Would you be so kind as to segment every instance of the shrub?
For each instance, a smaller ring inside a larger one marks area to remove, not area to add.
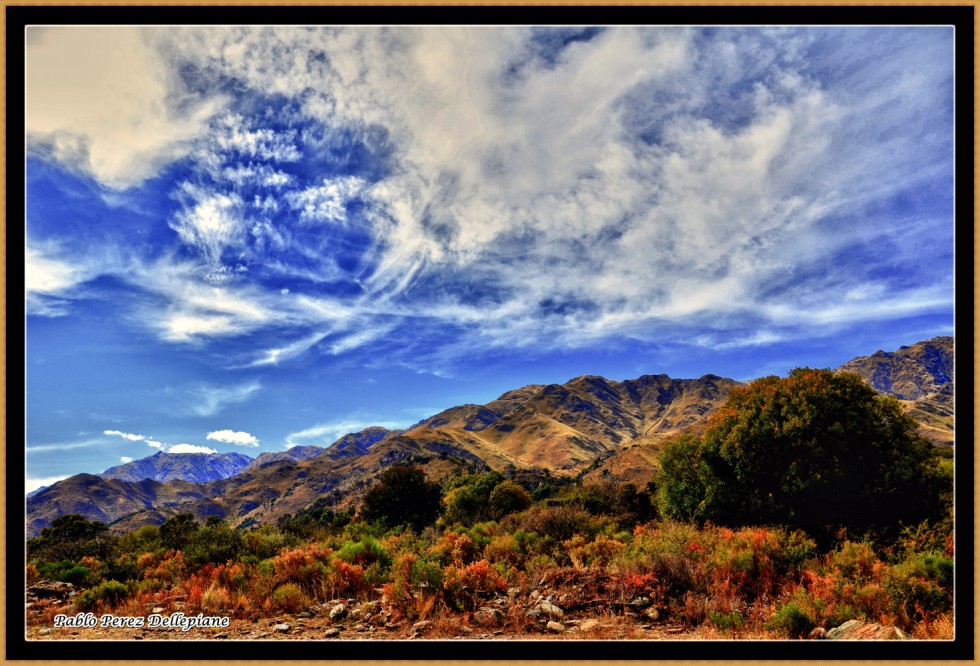
[[[504,591],[507,587],[507,583],[503,576],[485,560],[481,560],[462,567],[451,565],[444,570],[443,587],[445,591],[447,602],[461,609],[474,610],[481,596],[485,596],[497,591]]]
[[[733,632],[744,627],[745,619],[741,613],[737,611],[733,611],[729,613],[724,613],[716,611],[711,611],[708,615],[708,622],[717,629],[728,632]]]
[[[593,537],[598,531],[598,526],[594,518],[584,509],[574,506],[551,506],[545,507],[535,506],[520,514],[518,518],[520,528],[529,532],[536,532],[547,536],[559,543],[567,540],[580,533]]]
[[[523,488],[510,480],[505,480],[495,486],[489,496],[489,512],[493,519],[497,520],[506,515],[522,511],[532,504],[531,495]]]
[[[281,611],[293,613],[297,612],[306,606],[308,602],[306,596],[300,586],[294,583],[286,583],[273,590],[272,598],[275,608]]]
[[[349,563],[367,566],[378,562],[384,570],[391,564],[391,558],[387,552],[375,538],[367,536],[357,542],[346,541],[334,556]]]
[[[492,493],[503,481],[503,477],[494,471],[485,474],[469,475],[458,478],[454,480],[442,501],[443,509],[443,522],[447,525],[459,524],[470,525],[476,522],[499,518],[491,507],[490,498]]]
[[[88,611],[98,607],[110,607],[116,604],[128,596],[128,589],[125,584],[114,580],[109,580],[102,583],[97,586],[84,591],[76,597],[75,604],[76,608],[82,611]]]
[[[67,560],[55,562],[41,562],[37,565],[39,573],[46,579],[70,583],[77,586],[84,586],[89,585],[95,582],[90,569],[80,563],[77,563]]]
[[[272,525],[264,525],[258,528],[247,531],[242,536],[242,552],[256,557],[261,560],[273,557],[287,547],[295,545],[295,538],[285,533],[276,526]]]
[[[365,576],[365,568],[358,564],[352,564],[337,558],[332,560],[326,572],[321,589],[327,598],[348,597],[358,597],[370,591],[371,585]]]
[[[278,584],[295,583],[311,593],[319,590],[323,581],[327,574],[327,566],[330,562],[333,554],[331,549],[312,544],[307,546],[285,551],[271,560],[275,580]]]
[[[788,636],[796,638],[807,636],[817,625],[813,610],[815,603],[822,606],[821,602],[812,600],[801,588],[789,601],[778,608],[772,617],[766,624],[766,628],[776,631]]]

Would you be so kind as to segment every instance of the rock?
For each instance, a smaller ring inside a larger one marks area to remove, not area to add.
[[[230,634],[229,632],[225,631],[224,632],[220,632],[214,635],[213,638],[218,639],[225,639],[229,638]]]
[[[546,628],[550,631],[554,633],[563,633],[566,629],[562,623],[552,620],[547,623]]]
[[[324,632],[324,637],[335,637],[340,635],[341,631],[338,627],[333,627],[328,629]]]
[[[536,619],[540,618],[542,615],[542,611],[539,609],[533,609],[526,612],[525,616],[529,618]]]
[[[35,596],[39,598],[48,598],[53,597],[62,598],[67,596],[71,596],[74,589],[74,585],[68,582],[54,581],[41,581],[30,586],[27,590],[28,595]]]
[[[906,639],[905,635],[897,628],[893,626],[884,626],[872,623],[864,623],[857,620],[851,620],[827,632],[826,638],[832,640],[902,640]]]
[[[331,609],[329,614],[329,618],[334,621],[342,618],[347,615],[347,607],[343,604],[338,604]]]
[[[827,630],[822,627],[816,627],[809,633],[808,638],[811,639],[827,639]]]
[[[54,631],[53,628],[49,627],[44,627],[46,628],[43,628],[38,632],[42,635],[46,635],[51,633]]]
[[[307,611],[304,611],[297,614],[297,619],[310,619],[313,617],[312,613],[311,613]]]
[[[643,615],[653,622],[660,620],[660,610],[657,608],[652,606],[643,611]]]
[[[629,602],[629,606],[637,610],[648,608],[652,603],[649,597],[641,596],[634,599]]]
[[[416,622],[412,625],[412,631],[417,633],[421,633],[427,630],[432,626],[433,622],[428,620],[424,620]]]
[[[581,622],[578,626],[580,630],[584,632],[591,631],[602,627],[599,621],[595,619],[589,619]]]
[[[546,600],[539,603],[538,608],[543,612],[553,617],[557,617],[559,618],[564,616],[564,611],[559,607],[549,601]]]
[[[273,633],[288,633],[291,629],[290,625],[286,623],[276,624],[273,627]]]
[[[520,595],[522,590],[518,587],[510,587],[507,591],[507,596],[513,599]]]
[[[160,614],[166,611],[164,607],[153,607],[151,611],[152,614]]]
[[[472,617],[473,622],[482,627],[498,626],[503,621],[503,613],[499,610],[495,608],[484,606],[475,612]]]

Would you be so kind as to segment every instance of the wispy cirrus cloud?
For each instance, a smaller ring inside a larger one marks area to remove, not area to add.
[[[207,417],[216,415],[230,405],[245,402],[261,389],[261,384],[256,381],[228,386],[201,384],[191,389],[186,393],[188,401],[187,411],[198,416]]]
[[[285,447],[290,448],[300,445],[307,445],[328,446],[346,434],[355,433],[370,427],[378,426],[390,429],[404,428],[409,423],[381,420],[377,421],[365,420],[345,420],[329,423],[320,423],[297,432],[291,433],[285,438]]]

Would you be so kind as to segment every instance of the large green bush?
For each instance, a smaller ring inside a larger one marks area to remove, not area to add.
[[[916,433],[917,424],[894,398],[882,396],[853,374],[797,368],[787,378],[767,377],[733,390],[726,405],[710,419],[702,437],[685,435],[665,444],[656,481],[661,511],[669,517],[731,525],[780,524],[798,527],[818,538],[829,538],[844,527],[853,533],[896,537],[901,526],[941,517],[947,509],[951,479],[948,467],[941,467],[939,449]]]

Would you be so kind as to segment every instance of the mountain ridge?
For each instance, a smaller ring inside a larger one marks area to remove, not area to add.
[[[104,479],[115,479],[127,481],[140,481],[147,478],[161,482],[173,481],[206,482],[235,475],[255,461],[252,457],[237,452],[217,453],[170,453],[159,451],[153,455],[106,469],[99,476]]]
[[[484,405],[460,405],[446,409],[401,432],[376,427],[343,436],[328,448],[300,447],[293,457],[286,452],[262,455],[236,475],[201,483],[176,482],[127,485],[118,479],[81,482],[75,475],[28,499],[27,520],[29,534],[64,512],[78,512],[122,530],[161,522],[180,511],[189,511],[201,520],[216,514],[239,526],[274,522],[327,496],[337,508],[355,507],[381,472],[395,463],[409,463],[422,467],[434,481],[454,473],[494,470],[502,472],[533,471],[590,480],[630,481],[644,487],[656,468],[661,442],[679,432],[700,430],[708,416],[725,403],[730,389],[743,383],[709,373],[697,379],[673,379],[661,373],[618,382],[595,375],[580,375],[563,384],[534,384],[506,392]],[[851,360],[837,369],[889,377],[890,387],[919,386],[920,398],[903,401],[907,409],[937,416],[924,429],[935,443],[952,443],[952,371],[953,341],[938,338],[906,347],[887,357],[884,352]],[[100,501],[94,503],[70,496],[84,488]],[[902,367],[886,371],[880,365],[888,361]]]

